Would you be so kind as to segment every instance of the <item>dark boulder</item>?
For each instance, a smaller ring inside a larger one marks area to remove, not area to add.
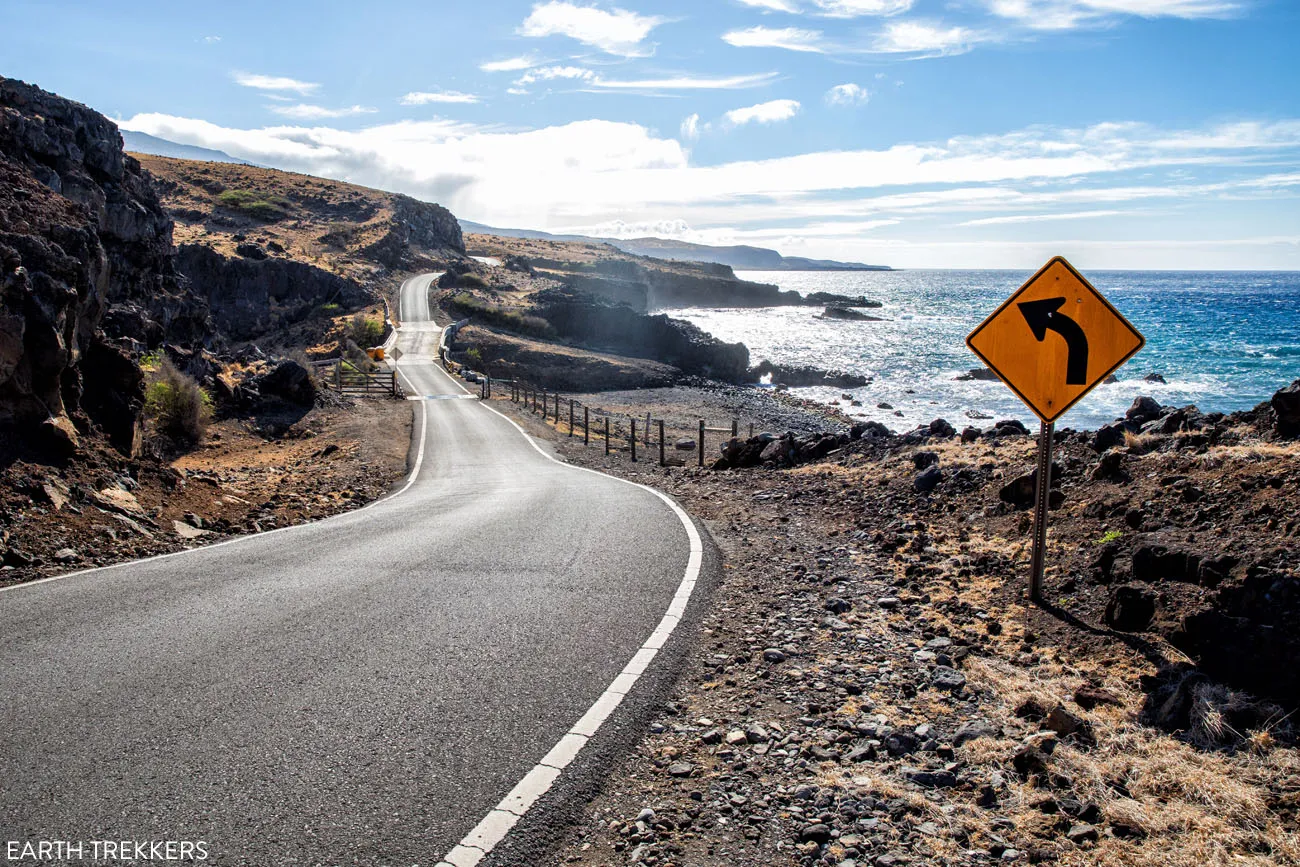
[[[969,369],[967,372],[958,375],[954,377],[954,381],[998,381],[999,377],[990,369],[983,367]]]
[[[272,395],[301,406],[309,406],[314,404],[317,394],[316,384],[310,372],[298,362],[289,359],[282,361],[270,370],[254,378],[251,383],[262,396]]]
[[[930,466],[916,475],[913,482],[915,490],[920,493],[929,493],[943,481],[943,472],[936,466]]]
[[[933,436],[943,438],[952,438],[956,433],[955,428],[948,422],[945,419],[939,418],[932,421],[929,426],[929,433]]]
[[[1115,630],[1129,632],[1139,632],[1145,630],[1153,620],[1156,608],[1155,594],[1143,588],[1131,585],[1120,585],[1112,591],[1104,613],[1104,621]]]
[[[1005,419],[996,421],[994,426],[989,433],[999,436],[1018,435],[1029,435],[1029,430],[1021,421],[1014,419]]]
[[[1271,404],[1275,417],[1275,432],[1279,435],[1285,437],[1300,437],[1300,378],[1291,384],[1275,392],[1271,399]]]
[[[1156,419],[1162,415],[1163,410],[1160,404],[1151,397],[1141,396],[1136,398],[1131,406],[1126,412],[1125,417],[1129,422],[1140,426]]]
[[[1120,424],[1109,424],[1098,428],[1093,437],[1092,448],[1098,452],[1104,452],[1112,448],[1118,447],[1124,443],[1127,430]]]

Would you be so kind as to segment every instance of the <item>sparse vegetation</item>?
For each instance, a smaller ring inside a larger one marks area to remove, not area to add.
[[[366,317],[363,313],[357,313],[349,322],[347,328],[347,337],[363,349],[372,347],[377,345],[382,341],[384,333],[384,323],[378,319]]]
[[[287,216],[285,208],[289,204],[284,198],[276,196],[266,197],[249,190],[232,189],[224,191],[217,196],[217,200],[223,207],[266,222],[274,222]]]
[[[145,357],[142,363],[146,376],[144,415],[147,423],[153,431],[181,441],[196,443],[201,440],[212,415],[212,401],[210,395],[200,387],[194,379],[181,371],[167,358],[156,353]]]
[[[333,317],[339,315],[342,311],[342,307],[338,303],[332,302],[320,305],[316,310],[316,314],[321,317]]]
[[[1096,540],[1096,544],[1100,545],[1104,545],[1122,538],[1124,534],[1119,530],[1109,530]]]
[[[451,297],[448,303],[454,308],[463,313],[480,319],[486,323],[519,333],[542,337],[551,337],[554,329],[547,320],[541,317],[524,313],[519,310],[496,305],[465,292],[461,292]]]

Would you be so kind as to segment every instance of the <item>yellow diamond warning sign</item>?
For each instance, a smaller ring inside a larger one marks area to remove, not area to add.
[[[1144,337],[1096,289],[1062,257],[1054,257],[969,335],[966,344],[1045,422],[1053,422],[1145,345]]]

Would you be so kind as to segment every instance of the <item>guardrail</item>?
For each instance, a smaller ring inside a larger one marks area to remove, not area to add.
[[[685,437],[678,438],[681,427],[670,426],[667,420],[649,415],[639,416],[588,405],[575,398],[564,398],[560,393],[531,388],[513,380],[501,380],[478,375],[481,399],[491,399],[494,385],[502,395],[508,388],[511,402],[520,404],[570,437],[582,437],[584,445],[590,445],[593,437],[606,453],[627,452],[632,462],[638,462],[638,445],[642,446],[641,459],[656,459],[661,467],[669,465],[670,451],[682,466],[686,461],[676,443],[694,434],[691,451],[698,467],[704,465],[709,434],[719,435],[718,444],[740,435],[740,420],[734,416],[726,426],[711,426],[701,417]],[[750,422],[747,435],[753,437],[754,427]]]
[[[351,363],[342,359],[311,362],[313,371],[321,385],[342,394],[357,396],[379,396],[402,397],[403,393],[395,369],[371,371],[361,370]]]

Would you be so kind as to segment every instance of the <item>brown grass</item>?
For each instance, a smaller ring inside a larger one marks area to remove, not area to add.
[[[1234,755],[1201,749],[1136,721],[1143,695],[1130,685],[1133,679],[1113,673],[1103,685],[1123,700],[1123,708],[1101,706],[1090,712],[1070,707],[1092,725],[1098,745],[1088,750],[1063,742],[1054,753],[1053,767],[1072,780],[1068,794],[1084,802],[1097,804],[1109,822],[1126,824],[1147,834],[1143,839],[1104,838],[1092,849],[1062,852],[1062,864],[1150,865],[1200,867],[1207,864],[1300,864],[1300,840],[1270,808],[1271,788],[1295,792],[1300,786],[1300,762],[1294,750],[1247,751]],[[1063,667],[1041,666],[1031,672],[997,660],[973,659],[966,670],[971,680],[996,691],[1001,698],[999,723],[1009,732],[1029,730],[1010,711],[1030,697],[1049,707],[1069,696],[1079,677]],[[1005,765],[1019,743],[1015,738],[977,740],[961,748],[961,757],[972,765]],[[1040,821],[1032,804],[1047,794],[1009,776],[1012,795],[1004,810],[1018,825]],[[1210,713],[1202,737],[1214,737]],[[1257,733],[1253,742],[1268,745],[1268,733]],[[1209,706],[1224,695],[1206,695]]]

